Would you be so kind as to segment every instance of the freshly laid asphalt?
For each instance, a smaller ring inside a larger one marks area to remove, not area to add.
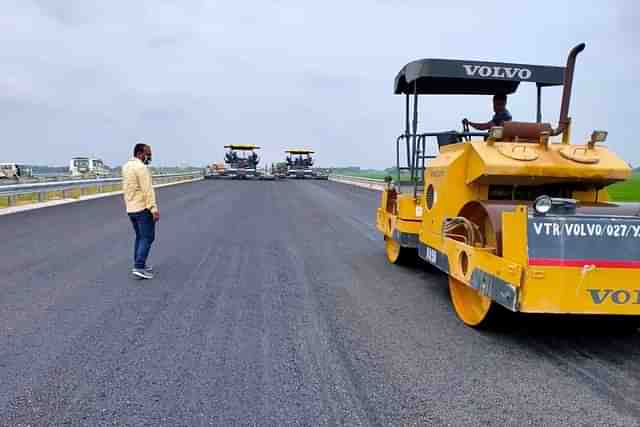
[[[564,319],[511,317],[508,325],[489,332],[464,327],[452,311],[445,277],[418,264],[407,268],[386,263],[383,242],[373,223],[379,193],[332,182],[310,181],[255,182],[247,181],[203,181],[158,190],[162,216],[151,258],[157,278],[149,282],[131,279],[132,231],[120,195],[0,217],[0,425],[147,425],[151,426],[420,425],[554,425],[640,425],[640,333],[593,332],[585,325],[567,327]]]

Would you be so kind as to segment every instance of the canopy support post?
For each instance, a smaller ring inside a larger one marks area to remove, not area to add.
[[[410,115],[409,111],[410,107],[410,95],[407,93],[405,97],[405,135],[409,135],[410,131]]]
[[[407,92],[405,96],[405,142],[407,167],[411,166],[410,165],[410,152],[409,148],[410,130],[410,94]],[[401,179],[401,172],[399,168],[401,164],[400,165],[399,150],[399,146],[398,148],[398,181],[402,180]]]
[[[541,96],[542,98],[541,91],[541,86],[538,84],[536,84],[537,90],[537,114],[536,119],[537,123],[541,123],[542,121],[541,102]]]
[[[417,84],[417,80],[414,80],[414,94],[413,117],[413,132],[412,146],[413,150],[411,161],[411,180],[415,182],[415,171],[416,161],[415,161],[417,137],[418,113],[418,101]]]
[[[400,142],[401,138],[398,138],[396,141],[396,152],[397,178],[398,183],[400,180],[400,166],[401,168],[400,159]]]

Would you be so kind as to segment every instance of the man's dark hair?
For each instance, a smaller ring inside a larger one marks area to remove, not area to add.
[[[147,144],[141,143],[137,143],[134,148],[134,157],[137,157],[139,154],[144,153],[146,145]]]
[[[505,94],[495,94],[493,98],[495,100],[501,100],[506,102],[507,100],[507,95]]]

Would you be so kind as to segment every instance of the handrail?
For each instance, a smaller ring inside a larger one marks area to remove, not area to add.
[[[372,178],[353,176],[347,175],[334,174],[330,174],[330,177],[333,177],[345,179],[350,179],[362,181],[374,182],[378,183],[382,183],[386,182],[382,179]]]
[[[65,190],[103,184],[111,184],[121,182],[123,178],[104,178],[85,180],[75,180],[51,182],[27,183],[7,185],[0,186],[0,196],[8,196],[32,193],[36,193],[42,191]],[[195,171],[187,173],[183,173],[163,174],[153,175],[152,179],[172,178],[183,177],[190,177],[202,176],[202,171]]]
[[[379,191],[383,191],[388,185],[385,181],[377,179],[368,178],[362,177],[357,177],[342,175],[337,175],[333,174],[329,176],[329,180],[343,183],[347,185],[352,185],[362,187]]]

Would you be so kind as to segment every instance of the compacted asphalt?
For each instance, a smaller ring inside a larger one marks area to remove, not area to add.
[[[568,327],[564,318],[509,317],[508,325],[492,331],[477,331],[461,324],[450,305],[446,277],[419,264],[405,268],[386,263],[383,241],[375,229],[376,192],[327,181],[204,181],[158,189],[161,219],[151,257],[156,276],[151,282],[131,279],[133,232],[119,196],[0,216],[0,426],[37,425],[264,426],[367,425],[514,425],[601,425],[640,426],[640,333],[593,332],[587,324]]]

